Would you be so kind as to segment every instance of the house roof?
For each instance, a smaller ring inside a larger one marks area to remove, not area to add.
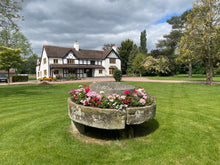
[[[71,47],[64,47],[54,46],[44,45],[44,47],[46,51],[48,57],[57,58],[62,58],[69,54],[69,52],[71,52],[72,51],[77,58],[80,59],[105,59],[113,49],[105,50],[107,51],[91,50],[79,49],[79,51],[76,51],[75,48]]]

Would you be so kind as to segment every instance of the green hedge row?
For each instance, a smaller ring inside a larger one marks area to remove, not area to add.
[[[14,75],[16,76],[12,76],[12,81],[15,82],[23,82],[28,81],[28,76],[22,76]]]

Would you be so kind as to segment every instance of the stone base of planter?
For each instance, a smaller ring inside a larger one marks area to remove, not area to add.
[[[80,124],[97,128],[106,129],[125,129],[126,124],[127,125],[134,125],[143,123],[151,119],[153,119],[156,114],[156,105],[155,101],[152,105],[143,107],[139,107],[127,108],[126,110],[106,109],[101,109],[101,108],[85,106],[74,103],[71,98],[68,98],[68,107],[69,117],[71,118],[72,122]]]

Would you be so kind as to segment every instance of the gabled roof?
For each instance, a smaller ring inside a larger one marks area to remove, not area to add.
[[[46,51],[48,57],[55,58],[63,58],[67,55],[68,55],[71,50],[77,58],[80,59],[95,59],[99,60],[104,59],[108,56],[111,51],[115,51],[113,49],[105,50],[107,51],[91,50],[79,49],[79,51],[76,51],[75,48],[71,47],[65,47],[53,46],[45,45],[43,46]],[[115,53],[117,54],[116,51]]]

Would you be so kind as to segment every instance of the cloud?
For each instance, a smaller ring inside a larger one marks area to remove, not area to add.
[[[115,43],[118,47],[122,41],[128,38],[133,40],[137,44],[139,44],[140,32],[146,29],[148,36],[147,35],[148,43],[148,49],[153,49],[157,40],[162,38],[163,35],[169,33],[171,28],[168,24],[161,21],[174,13],[180,13],[180,14],[191,6],[192,0],[184,1],[186,0],[150,0],[146,1],[138,0],[96,0],[98,1],[86,0],[31,0],[23,2],[23,14],[26,20],[20,24],[21,29],[24,34],[30,41],[35,52],[40,56],[41,51],[43,44],[48,44],[62,46],[72,46],[75,40],[78,40],[81,48],[88,49],[101,49],[104,43]]]

